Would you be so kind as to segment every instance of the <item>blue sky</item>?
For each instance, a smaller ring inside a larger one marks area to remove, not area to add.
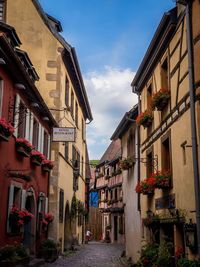
[[[97,159],[101,157],[110,142],[110,137],[121,119],[124,113],[130,109],[136,102],[136,98],[131,92],[130,84],[136,72],[157,27],[164,13],[175,6],[175,1],[171,0],[66,0],[39,0],[46,12],[61,21],[63,29],[62,34],[65,38],[76,50],[81,69],[93,114],[94,120],[88,127],[87,131],[90,159]]]

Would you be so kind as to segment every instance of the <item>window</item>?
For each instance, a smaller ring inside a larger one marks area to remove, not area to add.
[[[76,100],[75,107],[75,121],[77,128],[78,126],[78,104]]]
[[[5,0],[0,0],[0,21],[4,21],[5,19]]]
[[[44,135],[43,146],[43,153],[46,157],[47,159],[49,157],[48,152],[49,152],[48,148],[49,142],[49,137],[48,133],[44,131]]]
[[[69,106],[69,82],[66,76],[65,87],[65,103],[68,108]]]
[[[71,114],[74,119],[74,94],[75,93],[71,92]]]
[[[2,113],[3,99],[3,80],[0,79],[0,117],[2,117]]]
[[[133,157],[135,156],[135,135],[134,131],[130,131],[129,137],[127,143],[127,155]]]
[[[19,109],[18,113],[19,111],[19,115],[18,130],[18,137],[23,138],[25,138],[26,132],[26,114],[27,110],[24,104],[20,101]]]
[[[81,174],[83,178],[84,170],[84,164],[83,163],[84,159],[82,155],[81,160]]]
[[[171,170],[171,158],[170,143],[170,137],[165,138],[167,139],[162,140],[162,167],[163,170]]]
[[[70,159],[69,158],[69,142],[65,142],[65,154],[64,155],[66,160]]]
[[[115,200],[118,200],[118,191],[116,187],[114,193],[115,191],[115,198],[114,196]]]
[[[64,206],[64,192],[61,188],[60,190],[59,199],[59,222],[62,223],[63,221]]]
[[[161,87],[164,89],[169,89],[168,78],[168,59],[166,58],[162,64],[161,67]]]
[[[33,121],[33,136],[32,143],[35,148],[38,149],[38,144],[39,130],[39,124],[35,118]]]
[[[148,153],[147,154],[147,165],[146,163],[147,169],[147,178],[149,178],[154,171],[153,166],[154,166],[153,155],[152,151]]]
[[[85,136],[86,136],[85,130],[85,126],[83,118],[82,121],[82,140],[85,141],[86,140]]]
[[[147,109],[150,109],[151,108],[152,94],[152,84],[150,84],[147,89]],[[147,126],[147,135],[149,136],[152,132],[152,127],[153,123],[152,122],[148,128]]]

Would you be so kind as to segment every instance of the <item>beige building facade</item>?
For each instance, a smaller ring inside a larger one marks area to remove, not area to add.
[[[164,241],[169,241],[173,243],[174,247],[174,254],[180,246],[192,259],[197,253],[197,237],[196,232],[197,226],[196,216],[197,208],[195,204],[195,197],[192,142],[191,127],[191,112],[190,105],[192,105],[190,94],[190,71],[188,65],[190,55],[188,45],[188,26],[186,18],[186,7],[181,4],[177,4],[177,7],[164,14],[135,77],[132,83],[133,91],[138,94],[140,107],[137,122],[140,129],[140,177],[136,191],[140,194],[141,202],[142,233],[141,237],[144,242],[155,242],[160,243]],[[199,1],[193,1],[193,36],[195,71],[195,80],[193,85],[196,90],[196,97],[194,106],[197,118],[197,143],[199,143],[199,90],[199,60],[199,19],[200,5]]]
[[[51,159],[55,162],[55,166],[51,174],[49,190],[49,209],[54,215],[54,220],[49,229],[49,237],[59,241],[63,250],[69,247],[75,241],[81,243],[84,239],[84,218],[85,196],[85,174],[86,152],[87,147],[86,140],[86,120],[91,121],[92,116],[76,54],[75,49],[68,44],[60,34],[62,27],[59,21],[49,15],[46,14],[37,0],[17,0],[15,1],[9,0],[4,3],[5,12],[2,17],[6,22],[14,27],[19,35],[23,43],[22,48],[28,52],[40,78],[36,85],[54,117],[58,123],[59,127],[71,127],[76,129],[76,135],[75,142],[51,142]],[[71,203],[73,197],[76,208],[76,215],[72,218],[73,208]]]
[[[121,165],[122,171],[123,183],[122,187],[123,193],[124,213],[125,219],[125,241],[126,255],[127,259],[131,259],[131,263],[136,263],[139,258],[139,252],[141,248],[141,228],[140,205],[140,200],[137,193],[135,192],[135,188],[137,184],[138,180],[138,163],[137,159],[138,157],[138,153],[136,144],[138,143],[138,134],[136,125],[135,120],[138,114],[138,109],[137,105],[128,112],[127,111],[117,127],[111,138],[113,140],[120,139],[121,143],[122,151],[122,161]],[[130,164],[125,164],[126,161]]]

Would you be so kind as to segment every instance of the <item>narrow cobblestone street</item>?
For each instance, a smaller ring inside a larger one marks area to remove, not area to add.
[[[120,257],[123,250],[123,246],[116,244],[109,244],[97,242],[89,242],[89,244],[85,245],[73,255],[63,258],[59,258],[56,262],[52,263],[45,264],[44,267],[58,267],[62,266],[71,267],[124,267],[128,266],[126,263],[125,258]]]

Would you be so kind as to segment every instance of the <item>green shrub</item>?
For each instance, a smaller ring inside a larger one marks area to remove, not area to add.
[[[25,246],[19,245],[6,245],[6,246],[0,249],[0,261],[9,261],[14,262],[14,261],[22,259],[28,257],[28,255],[24,247]]]
[[[173,245],[172,243],[168,242],[164,242],[160,244],[158,251],[158,258],[156,262],[156,265],[159,266],[166,267],[170,267],[172,262],[170,261],[172,261]]]
[[[57,245],[53,240],[49,239],[48,239],[46,240],[45,240],[42,242],[41,247],[43,249],[57,249]]]
[[[158,256],[158,252],[159,252],[158,248],[158,244],[148,244],[142,247],[140,259],[137,264],[137,267],[151,267],[156,263]]]
[[[192,261],[185,258],[180,258],[178,261],[178,267],[200,267],[200,262],[195,260],[196,261]]]

